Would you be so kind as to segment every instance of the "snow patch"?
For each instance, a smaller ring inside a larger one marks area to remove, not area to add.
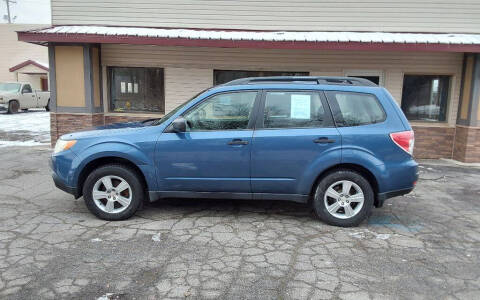
[[[386,240],[390,238],[391,235],[389,234],[377,234],[376,237],[378,239]]]
[[[87,35],[118,36],[124,37],[128,36],[158,38],[171,38],[207,40],[250,41],[311,42],[350,42],[373,43],[441,44],[465,44],[476,45],[480,44],[480,34],[433,33],[405,33],[383,32],[343,32],[313,31],[243,31],[183,29],[173,28],[169,29],[161,28],[94,26],[83,25],[83,26],[68,25],[66,26],[53,26],[49,28],[32,30],[27,32],[37,34]]]
[[[16,146],[25,147],[37,146],[50,144],[50,113],[43,111],[32,111],[15,114],[5,114],[7,113],[0,114],[0,148]]]
[[[39,146],[44,145],[48,145],[48,143],[44,143],[32,140],[29,140],[25,141],[0,141],[0,148],[6,147],[19,146],[24,147]]]
[[[363,232],[353,232],[355,233],[350,233],[349,235],[355,238],[356,238],[360,239],[365,237],[365,233]]]
[[[92,242],[99,242],[103,241],[103,240],[99,238],[95,238],[90,240]]]
[[[34,62],[37,64],[38,64],[48,69],[49,69],[49,65],[48,63],[44,63],[36,60],[31,60]]]
[[[161,240],[161,233],[156,233],[158,234],[155,234],[152,236],[152,240],[156,242],[160,242]]]
[[[42,132],[50,132],[50,113],[43,111],[39,111],[37,112],[32,112],[12,114],[0,114],[0,130],[8,132],[17,131]]]
[[[262,222],[254,222],[253,225],[258,228],[260,228],[264,227],[264,223]]]
[[[114,295],[114,293],[107,293],[103,295],[96,299],[99,300],[107,300],[112,299],[112,298]]]
[[[362,239],[367,237],[367,234],[373,235],[376,239],[386,240],[390,238],[391,236],[391,234],[380,234],[371,231],[367,229],[364,231],[362,231],[350,233],[348,234],[353,237],[358,239]]]

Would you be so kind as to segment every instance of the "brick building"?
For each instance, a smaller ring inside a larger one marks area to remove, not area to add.
[[[118,121],[138,120],[160,116],[207,87],[244,76],[279,75],[327,75],[364,77],[388,88],[411,122],[416,135],[415,156],[421,158],[452,158],[467,162],[480,162],[480,108],[479,103],[480,71],[480,3],[465,0],[411,1],[316,1],[312,0],[230,1],[183,0],[179,1],[138,1],[112,0],[108,2],[82,2],[70,0],[52,0],[52,27],[18,32],[18,40],[48,46],[52,97],[51,130],[53,142],[60,135],[67,132]]]

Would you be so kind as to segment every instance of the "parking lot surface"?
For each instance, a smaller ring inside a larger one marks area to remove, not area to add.
[[[204,299],[318,299],[329,298],[352,299],[444,299],[479,299],[480,292],[480,170],[450,165],[440,161],[423,163],[417,189],[412,194],[391,199],[380,209],[374,209],[372,216],[358,228],[340,228],[328,226],[317,220],[307,206],[293,203],[267,201],[171,200],[150,204],[130,220],[118,222],[108,222],[97,219],[87,211],[82,199],[75,200],[69,195],[54,188],[48,166],[49,149],[45,147],[4,147],[0,154],[0,299],[47,299],[51,298],[86,299],[157,299],[161,298]]]

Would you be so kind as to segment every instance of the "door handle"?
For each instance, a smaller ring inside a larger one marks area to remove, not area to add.
[[[321,137],[312,141],[315,143],[324,144],[330,143],[334,143],[336,141],[332,139],[328,139],[327,137]]]
[[[228,142],[228,145],[247,145],[248,143],[248,141],[246,141],[239,139],[233,139],[232,141]]]

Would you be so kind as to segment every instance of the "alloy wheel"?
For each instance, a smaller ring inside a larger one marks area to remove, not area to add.
[[[332,216],[342,219],[348,219],[353,217],[359,213],[364,204],[364,195],[362,189],[354,182],[347,180],[341,180],[330,185],[327,189],[324,196],[324,204],[327,210]]]
[[[103,211],[109,213],[119,213],[127,209],[130,204],[132,200],[132,190],[130,186],[126,180],[120,177],[116,176],[104,176],[96,181],[94,185],[92,193],[92,197],[96,206]]]

